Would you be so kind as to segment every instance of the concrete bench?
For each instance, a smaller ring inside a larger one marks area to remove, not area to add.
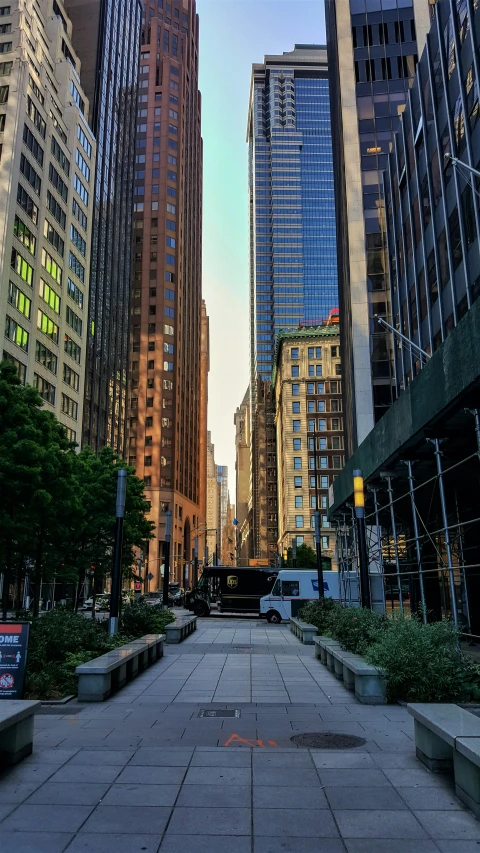
[[[120,689],[130,680],[163,655],[164,635],[151,634],[145,636],[80,665],[75,669],[78,677],[78,700],[83,701],[103,701],[111,695],[112,691]]]
[[[314,639],[318,632],[318,629],[314,625],[307,623],[300,619],[291,617],[290,620],[290,631],[304,644],[313,645]]]
[[[33,747],[34,721],[34,714],[41,708],[41,702],[34,700],[13,700],[5,699],[0,701],[0,767],[13,766],[32,753]]]
[[[381,670],[369,664],[360,656],[342,649],[340,643],[329,637],[314,637],[315,655],[339,680],[343,680],[346,687],[350,690],[355,691],[356,698],[363,704],[386,704],[386,682],[384,674]]]
[[[176,617],[175,621],[165,627],[166,640],[167,644],[178,644],[197,629],[197,616]]]
[[[331,637],[325,636],[315,636],[314,639],[315,653],[315,657],[320,660],[326,667],[327,663],[327,653],[326,649],[327,645],[335,644],[340,647],[338,642],[334,641]]]
[[[480,718],[456,705],[444,703],[419,703],[407,705],[407,709],[414,719],[416,755],[432,772],[450,772],[453,766],[456,795],[480,818]]]
[[[334,660],[334,670],[337,677],[343,680],[347,689],[354,690],[357,700],[364,704],[386,704],[386,681],[384,671],[368,663],[359,655],[338,648],[332,650],[332,656]]]

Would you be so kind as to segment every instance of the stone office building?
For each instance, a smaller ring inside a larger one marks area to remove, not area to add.
[[[96,149],[95,140],[87,122],[89,103],[80,81],[80,63],[72,44],[72,25],[60,0],[15,0],[0,7],[0,189],[2,201],[0,208],[0,321],[3,330],[2,356],[14,364],[22,382],[36,386],[48,409],[56,414],[71,440],[81,442],[88,323],[87,312],[89,293],[90,250],[94,197],[93,182]]]

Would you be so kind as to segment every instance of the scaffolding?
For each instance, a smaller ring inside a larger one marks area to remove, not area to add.
[[[480,609],[476,607],[480,586],[480,417],[478,409],[464,409],[462,413],[465,417],[458,429],[444,436],[424,435],[402,456],[402,448],[386,470],[378,470],[368,479],[365,497],[365,516],[370,588],[373,608],[388,613],[417,614],[426,622],[450,617],[467,638],[480,639]],[[336,546],[343,602],[348,604],[351,599],[348,574],[353,571],[358,578],[358,544],[352,503],[347,502],[335,511]]]

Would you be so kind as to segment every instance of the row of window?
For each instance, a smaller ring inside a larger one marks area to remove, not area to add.
[[[335,380],[331,380],[330,382],[311,383],[307,383],[307,394],[312,394],[339,393],[339,382]],[[300,396],[300,384],[296,383],[292,383],[291,387],[292,391],[292,396]]]
[[[322,364],[308,364],[308,376],[311,377],[315,376],[320,377],[323,375],[322,370]],[[291,374],[292,378],[300,378],[300,366],[297,364],[291,364]],[[342,367],[340,363],[335,363],[335,375],[341,376],[342,372]]]
[[[342,440],[340,436],[333,436],[329,438],[323,437],[317,439],[317,449],[322,450],[327,450],[329,446],[332,450],[338,450],[342,449],[341,446]],[[293,438],[293,451],[302,449],[302,438]],[[315,438],[308,438],[307,440],[308,450],[315,451]]]

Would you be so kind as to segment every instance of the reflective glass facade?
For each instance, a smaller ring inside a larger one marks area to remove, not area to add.
[[[337,236],[342,249],[338,258],[340,316],[345,382],[345,404],[347,443],[349,454],[391,405],[395,397],[391,336],[374,320],[374,314],[391,319],[382,174],[386,166],[389,149],[414,78],[418,59],[417,40],[417,21],[420,9],[422,34],[428,19],[429,0],[327,0],[326,6],[328,55],[331,79],[332,120],[337,212]],[[346,113],[351,111],[351,101],[345,98],[346,90],[354,96],[356,107],[356,127],[344,128]],[[352,173],[352,149],[354,145],[360,168],[361,198]],[[369,353],[362,353],[364,374],[360,376],[358,366],[360,348],[365,348],[365,331],[368,335]],[[353,239],[351,219],[355,219],[359,203],[362,207],[363,223],[357,219]],[[349,42],[352,49],[351,59],[340,61],[339,50],[345,50]],[[358,306],[360,300],[366,307],[360,321]]]
[[[296,328],[301,324],[316,324],[326,319],[337,304],[336,244],[329,94],[325,47],[296,45],[294,51],[280,56],[266,56],[264,64],[253,67],[248,133],[249,152],[250,225],[251,348],[252,389],[256,389],[256,378],[270,380],[273,366],[275,337],[280,329]]]
[[[91,266],[83,431],[83,443],[97,450],[109,444],[121,454],[125,454],[130,299],[132,270],[133,195],[136,111],[142,4],[136,0],[66,0],[65,6],[73,22],[73,43],[81,62],[81,80],[91,104],[89,121],[97,140],[97,157],[94,188],[95,198],[92,237]]]
[[[439,0],[406,110],[403,114],[385,175],[385,191],[393,324],[402,333],[430,355],[437,350],[480,295],[480,179],[465,168],[465,164],[478,171],[480,167],[480,119],[478,82],[480,70],[480,8],[477,0]],[[397,392],[403,391],[425,364],[425,358],[395,341],[395,372]],[[446,151],[459,159],[459,165],[454,167],[445,156]]]

